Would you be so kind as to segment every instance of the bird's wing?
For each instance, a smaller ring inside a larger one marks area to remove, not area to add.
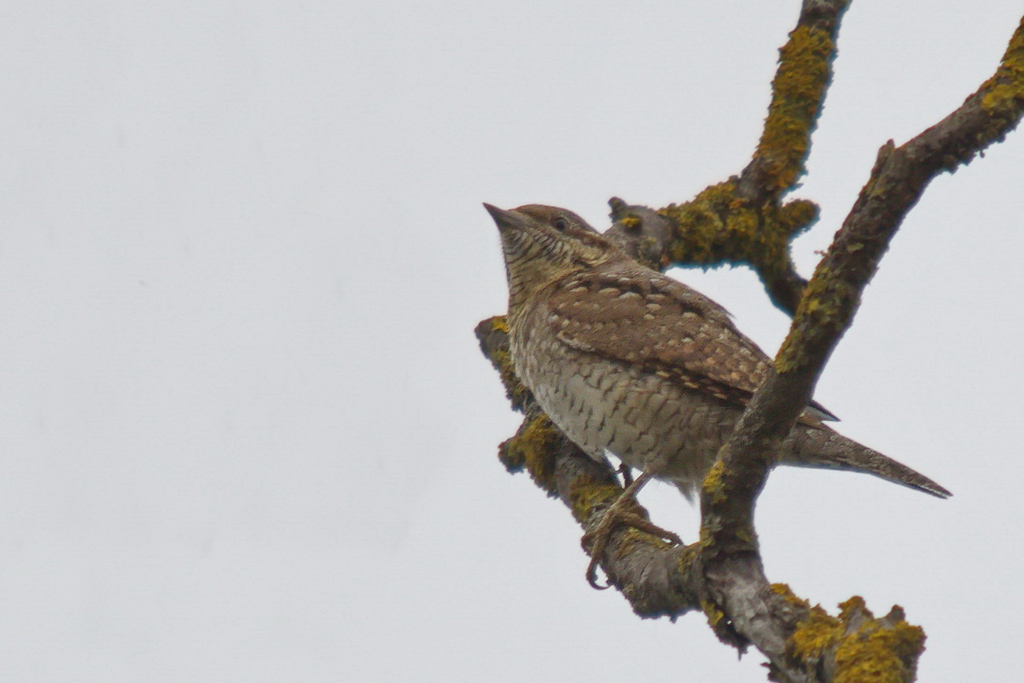
[[[736,329],[724,308],[681,283],[652,271],[630,269],[619,272],[579,274],[560,282],[548,300],[548,321],[559,339],[573,348],[622,362],[639,364],[649,371],[678,382],[687,388],[704,391],[730,403],[744,405],[768,376],[770,359],[755,343]],[[812,403],[812,411],[827,420],[831,414]],[[804,420],[818,421],[808,414]]]

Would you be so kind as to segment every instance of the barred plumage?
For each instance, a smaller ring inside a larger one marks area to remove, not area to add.
[[[609,451],[630,466],[677,485],[686,496],[693,495],[752,395],[767,376],[770,360],[758,346],[736,329],[724,308],[678,281],[638,264],[569,210],[531,204],[507,212],[485,204],[500,229],[510,291],[509,320],[512,359],[518,375],[556,425],[591,456],[602,460]],[[951,493],[923,475],[830,429],[822,420],[835,419],[823,407],[811,403],[780,450],[781,464],[863,471],[943,498]]]

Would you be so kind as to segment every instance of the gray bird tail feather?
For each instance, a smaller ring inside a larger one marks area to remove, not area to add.
[[[866,473],[944,499],[952,496],[951,492],[922,474],[885,455],[864,446],[827,428],[806,428],[801,435],[794,439],[795,451],[790,458],[783,458],[784,464],[791,465],[844,470]]]

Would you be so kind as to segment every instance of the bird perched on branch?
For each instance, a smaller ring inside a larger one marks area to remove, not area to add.
[[[595,459],[604,460],[609,451],[628,466],[676,485],[687,498],[692,498],[755,391],[768,376],[771,360],[756,344],[737,330],[724,308],[680,282],[637,263],[570,210],[533,204],[506,211],[484,204],[499,228],[508,278],[510,347],[515,372],[548,416],[574,442]],[[945,499],[951,493],[918,472],[835,432],[823,422],[836,418],[814,402],[803,413],[776,455],[781,464],[865,472]]]

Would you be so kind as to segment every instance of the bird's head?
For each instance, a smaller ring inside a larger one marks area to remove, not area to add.
[[[577,272],[595,267],[611,258],[615,248],[602,236],[575,213],[561,208],[541,205],[526,205],[510,210],[503,210],[485,203],[485,207],[491,215],[500,231],[510,293],[510,308],[525,301],[548,284]]]

